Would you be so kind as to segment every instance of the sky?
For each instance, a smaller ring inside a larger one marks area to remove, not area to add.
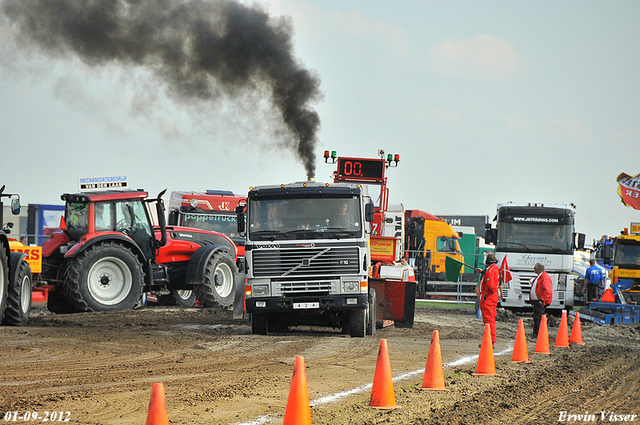
[[[393,1],[271,0],[251,4],[291,23],[294,58],[320,78],[321,95],[311,103],[321,120],[316,149],[316,180],[330,181],[335,166],[323,164],[323,150],[336,150],[339,156],[376,157],[379,149],[400,155],[400,163],[387,171],[391,202],[437,215],[494,215],[499,202],[575,203],[577,231],[586,234],[588,242],[603,235],[616,235],[632,221],[640,221],[640,212],[621,204],[615,177],[624,172],[633,176],[640,173],[640,23],[640,1]],[[3,155],[2,180],[7,192],[20,192],[22,204],[61,204],[60,194],[78,191],[79,177],[126,175],[131,187],[144,189],[154,195],[161,191],[223,189],[244,195],[250,186],[286,183],[306,179],[305,168],[293,150],[274,140],[269,118],[274,114],[260,92],[216,102],[178,100],[148,69],[111,63],[90,65],[71,55],[56,58],[18,40],[8,18],[0,11],[0,140]]]

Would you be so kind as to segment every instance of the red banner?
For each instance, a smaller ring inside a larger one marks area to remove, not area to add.
[[[640,173],[632,177],[622,172],[617,178],[618,186],[618,194],[620,197],[623,204],[640,211]]]

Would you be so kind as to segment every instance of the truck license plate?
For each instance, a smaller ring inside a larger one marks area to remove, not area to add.
[[[303,302],[301,303],[294,303],[293,306],[294,309],[318,309],[319,307],[319,302]]]

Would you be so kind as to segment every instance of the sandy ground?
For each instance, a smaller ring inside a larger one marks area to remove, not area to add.
[[[384,328],[374,337],[355,339],[330,329],[296,328],[286,335],[252,336],[248,320],[232,321],[230,312],[217,309],[152,307],[128,312],[55,315],[39,305],[26,328],[0,327],[0,420],[8,421],[15,411],[25,423],[25,413],[37,411],[40,417],[58,411],[69,423],[111,425],[145,423],[153,383],[164,382],[170,424],[282,424],[296,356],[304,356],[313,424],[548,424],[562,422],[614,423],[639,422],[640,408],[640,326],[604,326],[582,323],[584,346],[554,347],[559,321],[549,320],[551,355],[534,354],[535,341],[528,341],[530,364],[510,362],[519,317],[524,319],[527,333],[531,333],[531,317],[506,314],[498,321],[498,340],[495,346],[496,376],[474,376],[484,326],[470,310],[417,309],[414,329]],[[398,409],[380,410],[368,407],[380,340],[387,339]],[[433,330],[439,331],[447,392],[420,390]]]

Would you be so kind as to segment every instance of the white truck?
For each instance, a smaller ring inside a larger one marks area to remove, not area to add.
[[[388,207],[385,170],[391,163],[397,164],[399,157],[387,159],[338,158],[325,152],[325,161],[335,158],[338,165],[333,184],[308,181],[251,188],[247,196],[246,213],[246,227],[241,207],[238,211],[239,232],[246,232],[245,253],[247,280],[245,286],[246,310],[251,316],[252,333],[256,334],[283,333],[291,326],[306,325],[334,327],[354,337],[376,334],[376,328],[391,320],[398,326],[413,327],[415,283],[402,281],[402,277],[388,276],[379,270],[386,264],[393,266],[402,236],[374,236],[372,228],[383,229],[384,214]],[[378,206],[374,205],[360,182],[380,185],[383,198]]]
[[[503,284],[503,296],[500,301],[502,307],[513,310],[527,310],[532,308],[529,299],[532,280],[536,275],[533,269],[536,263],[542,263],[553,282],[553,300],[548,309],[558,311],[572,308],[574,304],[574,287],[576,275],[572,274],[575,250],[584,248],[585,234],[575,234],[575,206],[562,204],[519,203],[498,204],[495,227],[487,226],[485,237],[486,241],[495,245],[495,253],[500,265],[505,257],[513,276],[511,282]]]

